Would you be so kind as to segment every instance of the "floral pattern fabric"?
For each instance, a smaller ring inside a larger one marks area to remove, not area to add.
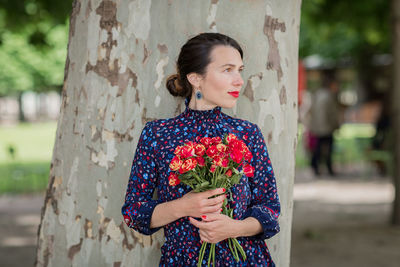
[[[194,110],[188,107],[189,98],[185,98],[185,111],[173,118],[161,119],[147,122],[141,133],[134,156],[122,212],[126,224],[131,228],[145,235],[153,234],[161,228],[150,228],[151,216],[156,205],[179,198],[192,189],[181,183],[176,186],[169,186],[168,179],[170,172],[169,164],[174,156],[174,150],[178,145],[182,145],[188,141],[194,141],[198,142],[201,137],[222,137],[226,133],[232,133],[245,142],[254,156],[250,163],[255,169],[253,177],[242,176],[240,183],[232,188],[234,219],[242,220],[248,217],[254,217],[259,221],[263,229],[262,233],[249,237],[241,237],[237,238],[246,253],[247,260],[236,262],[231,253],[228,244],[225,240],[216,244],[216,266],[275,266],[264,240],[273,236],[280,231],[278,220],[280,212],[280,206],[274,173],[265,142],[262,133],[257,125],[248,121],[232,117],[222,112],[219,106],[209,110]],[[196,266],[201,245],[198,229],[189,222],[188,217],[183,217],[164,226],[165,242],[161,249],[160,266]],[[153,199],[154,191],[157,191],[158,199]],[[202,264],[207,265],[206,256]]]

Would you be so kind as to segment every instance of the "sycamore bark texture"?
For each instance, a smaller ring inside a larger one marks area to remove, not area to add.
[[[235,0],[188,1],[184,0],[155,1],[143,0],[75,0],[71,14],[68,50],[62,99],[61,114],[59,118],[48,187],[42,211],[41,224],[39,228],[36,266],[157,266],[163,241],[162,230],[151,236],[143,236],[125,226],[120,212],[139,135],[145,123],[150,120],[175,116],[184,110],[183,100],[172,97],[164,86],[166,77],[175,72],[175,64],[180,48],[188,38],[202,32],[220,32],[231,36],[242,45],[246,69],[243,75],[245,82],[242,94],[233,110],[222,110],[227,114],[249,120],[258,124],[262,130],[268,146],[276,177],[282,208],[280,220],[281,232],[271,240],[267,240],[272,256],[278,266],[289,266],[293,201],[292,195],[297,137],[297,81],[300,8],[301,0],[255,0],[251,1]]]

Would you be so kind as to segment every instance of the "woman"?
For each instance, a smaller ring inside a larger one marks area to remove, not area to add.
[[[234,108],[243,84],[241,73],[243,69],[243,52],[237,42],[228,36],[217,33],[204,33],[191,38],[182,48],[177,61],[178,73],[169,77],[165,83],[171,95],[185,97],[185,111],[173,118],[156,120],[146,123],[139,139],[133,162],[122,213],[128,226],[143,234],[151,235],[163,226],[166,240],[161,249],[160,266],[196,266],[202,241],[216,244],[216,266],[275,266],[264,241],[279,232],[278,218],[280,211],[280,206],[275,179],[264,138],[258,126],[248,121],[231,117],[221,112],[221,108]],[[170,187],[168,179],[170,173],[169,164],[174,155],[174,149],[188,141],[194,141],[198,136],[221,137],[226,133],[232,133],[245,142],[254,156],[250,164],[255,168],[253,177],[242,176],[240,183],[234,186],[231,193],[234,200],[234,219],[219,213],[226,195],[210,198],[225,192],[223,188],[197,193],[191,192],[190,187],[182,184]],[[223,241],[230,237],[236,237],[246,253],[247,261],[236,262],[229,249],[228,242]],[[151,199],[157,187],[158,200]],[[207,263],[207,255],[202,262]]]

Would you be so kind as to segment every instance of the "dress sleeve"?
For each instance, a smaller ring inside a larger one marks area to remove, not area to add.
[[[256,124],[255,127],[249,138],[251,140],[250,147],[253,157],[250,163],[255,169],[253,177],[248,177],[251,193],[251,197],[250,204],[244,214],[243,218],[252,217],[256,218],[262,226],[263,232],[254,236],[250,237],[251,238],[264,240],[273,236],[279,232],[280,230],[278,219],[280,212],[280,204],[277,192],[276,181],[266,145],[261,131]]]
[[[145,235],[151,235],[157,231],[162,227],[154,228],[150,228],[150,225],[152,214],[156,205],[159,204],[159,200],[153,200],[152,198],[157,182],[156,183],[158,175],[157,172],[154,150],[156,143],[153,137],[152,122],[147,122],[141,133],[136,149],[131,169],[129,180],[125,197],[125,202],[122,208],[122,213],[125,223],[131,228]]]

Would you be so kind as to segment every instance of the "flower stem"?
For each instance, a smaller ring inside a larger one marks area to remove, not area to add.
[[[209,253],[208,258],[208,265],[207,266],[209,267],[211,262],[211,256],[212,252],[213,244],[211,244]]]
[[[233,240],[235,247],[237,247],[237,248],[242,256],[243,260],[246,260],[246,255],[242,247],[239,243],[235,237]]]
[[[206,247],[208,243],[207,242],[203,242],[199,253],[199,258],[198,262],[197,267],[201,267],[204,256],[204,254]]]

